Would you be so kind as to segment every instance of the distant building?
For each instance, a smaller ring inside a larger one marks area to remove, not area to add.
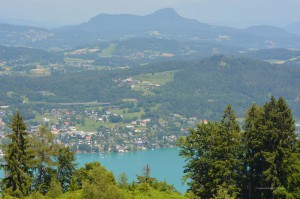
[[[9,106],[0,106],[1,109],[5,109],[10,107]]]
[[[152,120],[150,119],[145,119],[140,122],[140,126],[146,127],[147,126],[147,122],[148,123]]]
[[[206,124],[208,124],[209,121],[205,119],[206,120],[201,120],[201,123]]]
[[[86,143],[86,144],[90,144],[91,142],[91,137],[92,136],[88,135],[85,137]]]

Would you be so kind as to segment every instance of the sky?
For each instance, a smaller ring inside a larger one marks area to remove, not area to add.
[[[243,28],[254,25],[272,25],[282,27],[285,25],[300,21],[300,0],[0,0],[0,22],[23,23],[25,24],[34,22],[34,24],[50,28],[64,25],[79,24],[87,21],[91,18],[101,13],[116,14],[122,14],[147,15],[159,9],[168,7],[173,8],[182,16],[189,18],[196,19],[201,22],[216,25],[230,26],[239,28]]]

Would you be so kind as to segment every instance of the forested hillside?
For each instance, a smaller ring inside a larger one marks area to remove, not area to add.
[[[173,61],[156,63],[124,70],[98,71],[90,71],[78,73],[70,73],[63,76],[59,75],[53,75],[45,77],[7,76],[2,76],[0,80],[1,96],[1,105],[21,104],[25,98],[30,100],[26,103],[47,102],[55,102],[59,103],[68,102],[87,102],[91,101],[106,102],[114,102],[119,101],[125,98],[135,98],[141,103],[161,104],[160,113],[168,113],[172,112],[190,116],[196,115],[206,118],[218,118],[221,108],[230,103],[236,107],[237,114],[241,116],[246,107],[253,102],[261,103],[271,95],[278,96],[284,96],[294,108],[297,101],[295,101],[300,94],[299,86],[300,82],[298,76],[300,68],[286,65],[273,65],[265,62],[236,57],[215,56],[198,61]],[[174,76],[170,81],[165,84],[158,87],[152,88],[152,95],[146,95],[140,91],[132,89],[130,84],[125,84],[120,80],[143,74],[152,74],[154,79],[157,72],[166,72],[168,71],[175,71]],[[298,109],[295,107],[294,112],[298,114]]]
[[[161,98],[166,100],[170,110],[177,110],[181,113],[193,115],[204,114],[208,117],[213,117],[217,118],[219,114],[219,110],[227,104],[231,104],[235,106],[239,116],[244,111],[247,106],[253,102],[261,103],[267,99],[270,95],[279,96],[283,96],[292,101],[296,99],[300,92],[298,85],[300,82],[297,77],[300,71],[300,68],[282,65],[272,65],[265,62],[255,61],[248,59],[233,57],[216,56],[199,61],[191,62],[186,62],[183,68],[175,74],[174,81],[158,89],[157,92]]]
[[[0,61],[8,62],[9,65],[37,62],[44,63],[61,63],[63,60],[63,54],[61,53],[48,52],[48,51],[37,49],[25,47],[16,47],[6,46],[0,45]]]

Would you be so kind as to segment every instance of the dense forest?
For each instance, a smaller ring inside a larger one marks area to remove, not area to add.
[[[114,103],[120,101],[125,98],[132,98],[137,99],[140,104],[152,106],[160,104],[161,108],[158,114],[177,113],[187,116],[198,116],[209,119],[217,119],[221,113],[222,108],[227,104],[231,104],[236,108],[238,117],[242,117],[243,113],[250,104],[254,102],[261,104],[272,95],[277,96],[283,96],[287,99],[295,114],[299,115],[299,108],[297,99],[300,94],[298,75],[300,71],[299,67],[287,65],[275,65],[260,61],[237,57],[213,56],[213,57],[192,61],[172,61],[153,63],[143,66],[135,67],[124,70],[99,70],[75,72],[63,74],[54,74],[50,76],[40,77],[36,77],[20,75],[8,75],[0,77],[0,105],[13,105],[24,106],[24,98],[29,100],[27,103],[35,104],[39,102],[55,103],[74,102],[88,102],[93,101]],[[169,82],[156,88],[152,88],[152,95],[144,95],[143,92],[131,89],[131,85],[127,84],[120,84],[120,81],[129,77],[135,77],[142,74],[151,74],[155,79],[155,73],[174,71],[174,78]]]
[[[63,61],[63,54],[60,53],[50,52],[43,50],[33,48],[23,47],[18,47],[6,46],[0,45],[0,61],[5,61],[12,65],[24,64],[26,62],[30,63],[31,62],[52,63],[62,63]]]
[[[292,101],[296,99],[300,92],[296,85],[300,83],[296,77],[299,72],[299,67],[288,67],[280,65],[273,65],[263,62],[236,57],[232,58],[221,56],[215,56],[210,58],[204,59],[198,62],[192,62],[186,63],[185,67],[175,74],[174,80],[157,91],[162,99],[170,106],[170,110],[175,110],[185,115],[196,115],[200,113],[207,118],[212,118],[216,119],[220,114],[220,110],[227,104],[232,104],[238,112],[237,114],[241,117],[248,106],[254,102],[261,104],[272,95],[277,96],[282,96]],[[294,109],[295,112],[299,111]]]

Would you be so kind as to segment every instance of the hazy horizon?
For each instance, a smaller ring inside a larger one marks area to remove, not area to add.
[[[175,9],[181,16],[198,20],[200,22],[216,25],[229,26],[239,28],[243,28],[254,25],[269,25],[281,27],[293,23],[300,21],[300,0],[267,0],[263,1],[255,0],[189,0],[166,0],[162,1],[154,0],[109,0],[75,0],[77,1],[65,0],[61,1],[57,0],[48,1],[28,0],[0,0],[0,22],[13,23],[19,25],[35,25],[43,27],[52,28],[65,25],[70,25],[79,24],[87,21],[93,17],[101,13],[114,14],[132,14],[141,16],[153,13],[155,11],[166,7]]]

